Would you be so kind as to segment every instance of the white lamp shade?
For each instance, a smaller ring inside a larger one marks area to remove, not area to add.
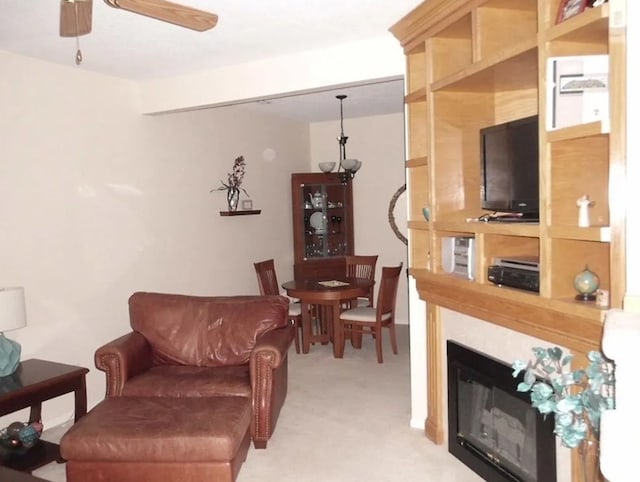
[[[343,169],[348,170],[354,170],[354,169],[358,164],[358,160],[356,159],[350,159],[349,158],[341,160],[341,165]]]
[[[25,327],[26,325],[26,310],[24,292],[24,287],[11,287],[7,288],[0,288],[0,333]]]

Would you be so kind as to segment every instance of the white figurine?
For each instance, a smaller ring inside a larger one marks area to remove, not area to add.
[[[578,227],[590,227],[589,213],[588,208],[594,205],[596,203],[590,200],[588,195],[584,195],[577,199],[576,203],[579,208]]]

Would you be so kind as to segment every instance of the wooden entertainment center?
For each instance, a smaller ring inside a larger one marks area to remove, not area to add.
[[[574,277],[587,266],[599,276],[601,289],[608,290],[611,308],[621,308],[625,291],[625,215],[626,23],[624,1],[612,0],[556,23],[561,0],[428,0],[389,29],[403,46],[406,57],[407,185],[409,200],[409,266],[421,299],[427,301],[427,331],[428,413],[424,431],[432,441],[444,442],[443,395],[440,307],[449,309],[569,348],[582,363],[588,350],[599,349],[605,308],[575,299]],[[534,115],[539,115],[539,177],[540,221],[536,224],[507,224],[472,221],[487,212],[481,209],[480,129]],[[549,59],[555,57],[608,55],[608,118],[547,130],[548,120],[554,113],[548,97],[555,87],[548,82]],[[487,269],[497,256],[539,256],[540,268],[540,293],[497,286],[488,280]],[[442,265],[442,239],[455,236],[475,237],[475,280],[446,273]],[[577,200],[585,194],[595,203],[590,210],[591,227],[579,227]],[[428,221],[423,214],[423,207],[429,210]],[[581,474],[573,470],[574,481]]]

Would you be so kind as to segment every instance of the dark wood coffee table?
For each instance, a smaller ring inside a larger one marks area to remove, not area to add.
[[[86,368],[36,359],[30,359],[21,363],[14,374],[4,377],[0,377],[0,416],[12,413],[30,406],[30,413],[29,422],[37,421],[41,419],[42,402],[74,391],[75,401],[75,422],[87,413],[86,384],[85,375],[90,371]],[[23,454],[14,453],[6,454],[0,458],[0,465],[24,472],[29,472],[50,462],[60,459],[59,445],[40,439],[35,445]]]

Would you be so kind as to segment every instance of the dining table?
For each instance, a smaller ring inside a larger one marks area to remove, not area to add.
[[[285,282],[281,286],[291,298],[300,299],[302,320],[302,353],[308,353],[312,343],[333,343],[333,353],[335,358],[342,358],[341,348],[344,342],[339,320],[342,307],[348,303],[355,303],[358,297],[366,297],[374,283],[372,279],[358,278],[340,278],[336,279],[297,279]],[[319,317],[324,328],[314,333],[312,329],[312,316]]]

